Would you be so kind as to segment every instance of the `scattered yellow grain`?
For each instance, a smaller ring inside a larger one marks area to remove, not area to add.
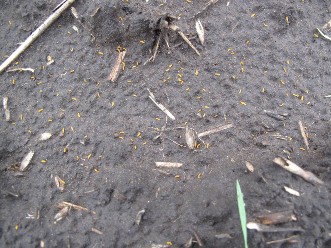
[[[209,109],[209,106],[205,105],[207,106],[204,106],[205,109]]]
[[[39,114],[40,113],[44,111],[43,110],[45,109],[42,108],[38,109]]]
[[[134,150],[137,150],[137,146],[135,144],[134,146]]]
[[[126,64],[123,60],[121,63],[122,67],[122,71],[124,71],[126,66]]]
[[[197,178],[200,179],[204,176],[203,175],[202,173],[198,173]]]
[[[19,227],[19,225],[17,223],[15,226],[15,230],[17,231]]]
[[[77,115],[78,118],[82,117],[81,116],[80,112],[78,112]]]
[[[74,101],[77,101],[77,98],[74,97],[70,98]]]
[[[63,152],[66,153],[67,153],[68,149],[65,147],[64,146]]]
[[[246,102],[242,101],[240,101],[240,104],[246,106],[248,104]]]
[[[137,137],[141,138],[142,136],[141,132],[138,132],[137,135]]]
[[[218,73],[213,74],[216,76],[220,76],[222,74]]]
[[[284,85],[285,85],[285,81],[284,80],[280,80],[280,83]]]
[[[300,147],[299,149],[303,151],[305,151],[305,148]]]
[[[255,17],[257,15],[254,13],[250,15],[252,16],[250,17]]]
[[[12,79],[11,83],[14,85],[15,85],[16,81],[15,79]]]
[[[195,71],[195,75],[198,76],[199,74],[199,72],[197,68]]]
[[[100,51],[96,52],[100,55],[103,55],[104,53]]]
[[[115,106],[115,102],[112,102],[111,105],[113,108]]]
[[[141,44],[145,44],[145,40],[140,40],[139,43]]]
[[[73,70],[72,68],[70,71],[71,74],[75,72],[74,68]]]
[[[90,159],[92,156],[92,154],[88,154],[87,158]]]
[[[24,115],[20,114],[19,118],[22,122],[23,118],[23,116]]]
[[[162,120],[158,117],[156,117],[155,120],[159,121]]]
[[[52,122],[52,119],[50,118],[48,118],[48,122]]]
[[[41,163],[46,163],[47,161],[48,160],[43,160],[45,159],[41,160]]]
[[[289,24],[289,17],[287,15],[285,18],[287,24]]]
[[[263,94],[265,92],[265,88],[263,87],[261,91]]]

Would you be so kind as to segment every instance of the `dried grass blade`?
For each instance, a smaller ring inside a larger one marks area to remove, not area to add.
[[[3,106],[5,113],[5,119],[8,123],[10,121],[10,117],[11,117],[10,111],[8,107],[8,97],[4,97],[3,100]]]
[[[280,158],[276,158],[272,161],[274,162],[286,170],[301,177],[307,181],[311,183],[316,185],[317,184],[322,185],[325,183],[310,171],[306,171],[301,168],[297,165],[289,160],[285,158],[279,157]]]
[[[62,201],[64,202],[59,203],[58,206],[60,208],[67,207],[65,206],[70,207],[71,207],[77,210],[80,210],[88,212],[90,211],[86,208],[78,205],[72,204],[73,203]]]
[[[68,213],[69,211],[69,206],[66,206],[60,210],[54,217],[55,221],[57,222],[64,218]]]
[[[200,133],[198,135],[199,138],[212,134],[222,131],[229,128],[233,127],[233,124],[226,124],[228,125],[223,125],[207,131]]]
[[[190,41],[185,35],[182,31],[178,31],[178,33],[187,44],[198,54],[196,55],[199,55],[200,57],[200,53],[199,52]]]

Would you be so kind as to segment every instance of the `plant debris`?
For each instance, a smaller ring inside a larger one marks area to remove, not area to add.
[[[290,194],[297,196],[300,196],[300,193],[297,191],[293,189],[286,186],[284,186],[284,190]]]
[[[275,158],[273,161],[280,166],[286,170],[301,177],[307,181],[311,183],[316,185],[317,184],[322,185],[325,183],[321,180],[311,172],[309,171],[304,170],[294,163],[289,160],[285,158],[279,157],[280,158]]]
[[[158,108],[162,110],[160,111],[163,111],[170,119],[175,120],[175,118],[173,114],[165,107],[160,103],[157,102],[155,97],[153,93],[148,89],[147,89],[149,93],[149,97]]]
[[[54,216],[55,222],[57,222],[63,219],[64,217],[68,215],[70,207],[69,206],[65,206]]]
[[[248,222],[250,223],[247,223],[247,229],[253,230],[257,230],[259,232],[303,232],[305,231],[301,228],[299,227],[274,227],[257,223],[252,222]]]
[[[301,121],[299,121],[298,124],[299,124],[300,132],[304,140],[305,145],[308,151],[309,149],[308,136],[305,131],[305,129]]]
[[[60,178],[61,177],[55,176],[54,179],[55,179],[55,183],[57,187],[61,192],[64,191],[65,183],[65,181]]]
[[[51,138],[52,134],[47,132],[46,133],[42,133],[39,138],[39,141],[45,141]]]
[[[196,30],[200,41],[203,46],[204,44],[204,29],[200,20],[198,19],[196,22]]]
[[[198,137],[201,138],[205,136],[206,136],[222,131],[227,129],[233,127],[233,124],[225,124],[227,125],[222,125],[212,129],[198,134]]]
[[[194,129],[190,128],[187,127],[189,126],[186,126],[185,131],[185,138],[187,146],[191,149],[194,149],[197,145],[198,134],[197,133]]]
[[[31,68],[13,68],[11,69],[7,69],[7,72],[16,72],[16,71],[20,72],[29,71],[33,73],[35,72],[35,70]]]
[[[10,121],[10,117],[11,117],[10,111],[8,107],[8,97],[4,97],[3,100],[3,106],[5,113],[5,119],[8,123]]]
[[[122,51],[121,50],[118,54],[118,56],[114,66],[113,67],[113,68],[110,74],[107,79],[108,80],[112,81],[110,82],[115,82],[117,79],[119,75],[120,70],[122,62],[123,62],[126,52],[126,50]]]
[[[25,171],[30,163],[31,159],[32,160],[34,153],[34,151],[30,151],[30,152],[26,154],[21,163],[20,168],[19,170],[21,171]]]
[[[246,164],[246,168],[249,170],[247,171],[254,172],[254,168],[253,164],[247,161],[246,160],[245,166]]]
[[[183,164],[181,163],[165,162],[155,162],[157,168],[158,167],[162,167],[173,168],[177,168],[182,167]]]
[[[139,226],[140,223],[144,214],[145,214],[145,209],[143,209],[139,211],[136,216],[135,223],[135,224]]]
[[[264,214],[257,216],[257,218],[261,224],[268,225],[278,224],[282,223],[286,223],[292,221],[296,221],[297,219],[292,210],[288,210],[284,211],[278,212]]]

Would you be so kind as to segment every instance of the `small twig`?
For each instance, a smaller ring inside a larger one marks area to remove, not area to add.
[[[292,173],[301,177],[307,181],[311,183],[316,185],[317,184],[323,185],[325,183],[321,180],[315,175],[312,172],[304,170],[294,163],[289,160],[285,158],[280,157],[274,159],[273,162],[277,164],[286,170]]]
[[[200,237],[197,232],[197,231],[192,228],[192,232],[199,246],[202,247],[203,245],[203,243]]]
[[[175,118],[171,112],[160,103],[157,102],[155,97],[153,93],[148,89],[149,95],[149,97],[157,107],[163,111],[167,116],[173,120],[175,120]]]
[[[228,124],[226,125],[220,126],[210,130],[200,133],[198,135],[199,138],[209,135],[222,131],[229,128],[233,127],[233,125],[232,124]]]
[[[307,135],[304,129],[304,127],[301,121],[298,122],[301,134],[304,140],[305,145],[307,149],[308,151],[309,149],[309,145]]]
[[[115,82],[117,79],[119,74],[120,68],[120,66],[122,62],[124,59],[126,52],[127,51],[121,51],[123,52],[119,52],[117,59],[113,68],[110,74],[107,79],[108,80],[112,81],[110,82]]]
[[[22,44],[16,49],[14,53],[13,53],[1,64],[0,69],[0,73],[2,73],[4,69],[8,67],[13,61],[31,45],[35,39],[39,37],[56,19],[60,16],[62,12],[66,10],[75,0],[67,0],[67,1],[63,3],[63,5],[59,8],[51,15],[44,21],[44,23],[39,26]]]

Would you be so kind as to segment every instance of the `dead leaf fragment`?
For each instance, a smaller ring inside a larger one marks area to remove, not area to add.
[[[20,171],[24,171],[27,167],[32,159],[33,155],[34,155],[34,151],[30,151],[30,152],[26,154],[21,163],[20,167]]]
[[[71,7],[71,12],[76,19],[79,19],[79,15],[77,11],[74,7]]]
[[[200,20],[198,19],[196,22],[196,30],[200,41],[203,46],[204,43],[204,29]]]

